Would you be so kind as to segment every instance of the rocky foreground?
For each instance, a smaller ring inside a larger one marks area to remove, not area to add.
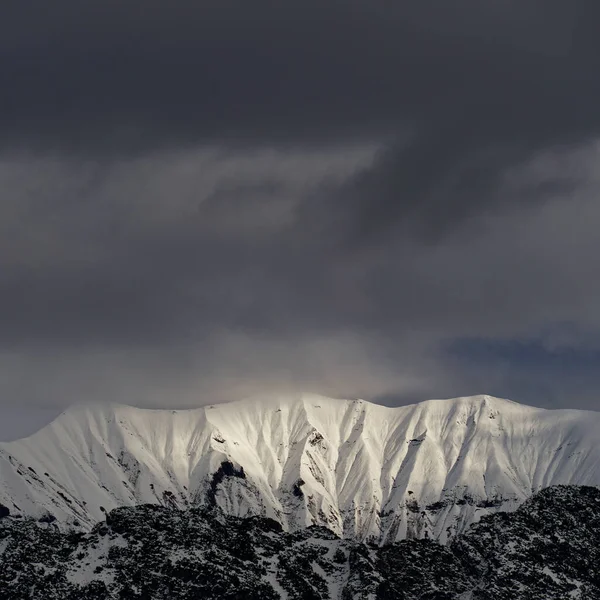
[[[337,599],[344,600],[490,600],[533,600],[600,599],[600,488],[557,485],[539,492],[514,512],[490,514],[445,546],[427,539],[405,540],[381,547],[341,539],[323,527],[313,527],[287,534],[275,520],[258,517],[244,519],[228,516],[217,509],[204,507],[179,510],[172,507],[149,505],[114,509],[88,533],[61,531],[49,516],[40,520],[17,518],[7,515],[0,519],[0,599],[89,600],[93,599],[218,600],[301,600]]]

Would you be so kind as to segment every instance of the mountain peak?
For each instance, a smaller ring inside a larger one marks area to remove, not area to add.
[[[338,411],[362,406],[367,410],[388,412],[419,408],[425,410],[436,410],[449,411],[460,408],[476,411],[486,407],[492,410],[516,411],[536,411],[543,410],[506,399],[485,395],[477,395],[461,397],[428,400],[397,407],[384,405],[358,398],[346,399],[328,397],[312,393],[265,394],[249,396],[243,399],[223,403],[203,404],[196,407],[187,407],[169,408],[136,406],[123,403],[109,402],[96,402],[92,403],[80,402],[71,405],[56,418],[85,419],[111,418],[117,415],[122,418],[136,418],[135,415],[145,415],[149,417],[170,418],[169,415],[179,414],[191,418],[208,411],[217,409],[221,412],[244,412],[257,410],[261,413],[283,409],[296,410],[301,407],[305,410],[318,409]]]
[[[553,484],[600,484],[600,413],[543,410],[484,395],[423,402],[402,407],[387,407],[361,400],[337,400],[312,394],[286,395],[281,394],[189,409],[146,409],[117,404],[76,405],[30,438],[0,445],[0,502],[13,511],[36,515],[49,511],[61,521],[91,524],[112,508],[145,502],[183,506],[211,503],[236,516],[260,515],[276,519],[288,530],[319,523],[344,536],[385,540],[428,536],[445,539],[490,511],[515,508],[534,491]]]

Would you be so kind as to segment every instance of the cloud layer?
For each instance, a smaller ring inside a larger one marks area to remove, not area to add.
[[[542,405],[598,407],[594,394],[599,381],[587,364],[597,350],[600,290],[596,275],[600,101],[600,46],[591,26],[599,9],[593,1],[458,2],[285,2],[146,3],[143,12],[132,2],[59,2],[16,4],[0,9],[0,298],[0,396],[5,405],[55,406],[90,398],[153,404],[194,404],[278,389],[306,388],[336,395],[361,395],[394,403],[434,396],[490,392]],[[555,360],[564,352],[575,352],[581,368],[557,373]],[[518,349],[535,345],[536,359]]]

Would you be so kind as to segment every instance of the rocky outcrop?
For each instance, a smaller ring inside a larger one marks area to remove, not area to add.
[[[600,599],[600,489],[592,487],[556,486],[541,491],[512,513],[489,514],[445,546],[429,539],[405,540],[384,546],[342,540],[327,529],[315,526],[292,533],[285,532],[278,521],[263,517],[238,518],[226,515],[216,507],[195,507],[185,510],[165,506],[147,505],[114,509],[88,533],[62,531],[54,524],[8,516],[0,521],[0,599],[5,600],[115,600],[125,598],[143,600],[283,600],[533,600]]]

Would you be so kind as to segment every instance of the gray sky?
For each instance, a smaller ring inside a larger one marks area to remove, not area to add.
[[[434,397],[489,393],[540,406],[600,408],[600,287],[597,232],[600,225],[600,40],[595,33],[600,8],[594,0],[438,0],[313,2],[164,1],[132,2],[9,0],[0,7],[0,227],[0,439],[20,435],[72,401],[116,401],[153,406],[190,406],[272,391],[304,390],[398,404]]]

